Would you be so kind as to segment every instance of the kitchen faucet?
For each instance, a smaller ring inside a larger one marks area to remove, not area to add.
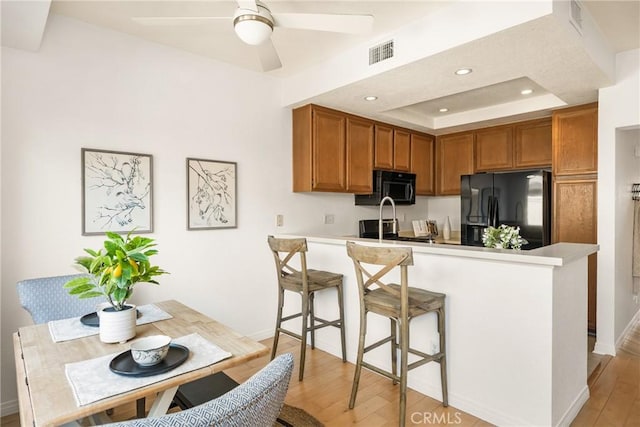
[[[393,215],[392,233],[397,235],[396,222],[396,209],[394,200],[390,196],[386,196],[380,201],[379,214],[379,242],[382,242],[383,234],[383,220],[382,213],[384,204],[387,200],[391,203]]]

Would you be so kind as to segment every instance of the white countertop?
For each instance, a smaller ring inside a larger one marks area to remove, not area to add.
[[[498,249],[470,246],[462,246],[454,244],[434,244],[415,242],[386,240],[381,243],[376,239],[366,239],[348,236],[320,236],[298,234],[297,237],[305,237],[310,242],[338,245],[344,245],[346,241],[354,241],[364,245],[379,246],[408,246],[412,247],[414,254],[426,254],[483,259],[495,261],[509,262],[555,266],[561,266],[573,261],[587,256],[599,250],[599,245],[595,244],[565,243],[558,243],[531,250],[520,250]]]

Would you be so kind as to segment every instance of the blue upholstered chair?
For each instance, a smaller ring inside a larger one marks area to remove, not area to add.
[[[96,311],[96,305],[105,302],[104,297],[81,299],[68,293],[67,289],[63,288],[63,285],[70,280],[85,275],[80,274],[39,278],[23,280],[17,283],[17,291],[21,305],[24,308],[29,312],[35,324],[40,324],[55,320],[80,316]]]
[[[182,411],[161,416],[108,424],[109,427],[173,427],[178,426],[201,427],[207,426],[226,427],[242,427],[273,426],[282,407],[287,392],[294,363],[293,354],[287,353],[277,357],[261,370],[245,382],[220,397],[200,405]]]

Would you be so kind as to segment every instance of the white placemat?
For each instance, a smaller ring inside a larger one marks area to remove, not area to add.
[[[48,322],[49,329],[53,342],[59,342],[66,341],[84,337],[99,334],[99,328],[95,327],[87,326],[81,323],[79,316],[74,318],[62,319]],[[172,318],[172,316],[151,303],[137,307],[141,315],[137,319],[136,324],[139,325]]]
[[[120,353],[116,353],[85,361],[65,364],[65,372],[72,389],[78,406],[86,405],[105,398],[120,394],[187,372],[202,368],[218,362],[232,356],[229,352],[225,351],[202,337],[195,333],[175,339],[171,342],[187,347],[189,351],[188,359],[182,364],[171,371],[157,375],[145,377],[135,377],[125,376],[113,373],[109,367],[110,361]]]

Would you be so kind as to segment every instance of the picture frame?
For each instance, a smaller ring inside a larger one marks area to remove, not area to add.
[[[85,148],[81,148],[82,177],[82,235],[101,235],[108,231],[123,234],[133,232],[137,234],[153,232],[153,155],[136,153]]]
[[[205,230],[237,227],[237,163],[233,162],[192,158],[186,158],[187,174],[187,230]]]

